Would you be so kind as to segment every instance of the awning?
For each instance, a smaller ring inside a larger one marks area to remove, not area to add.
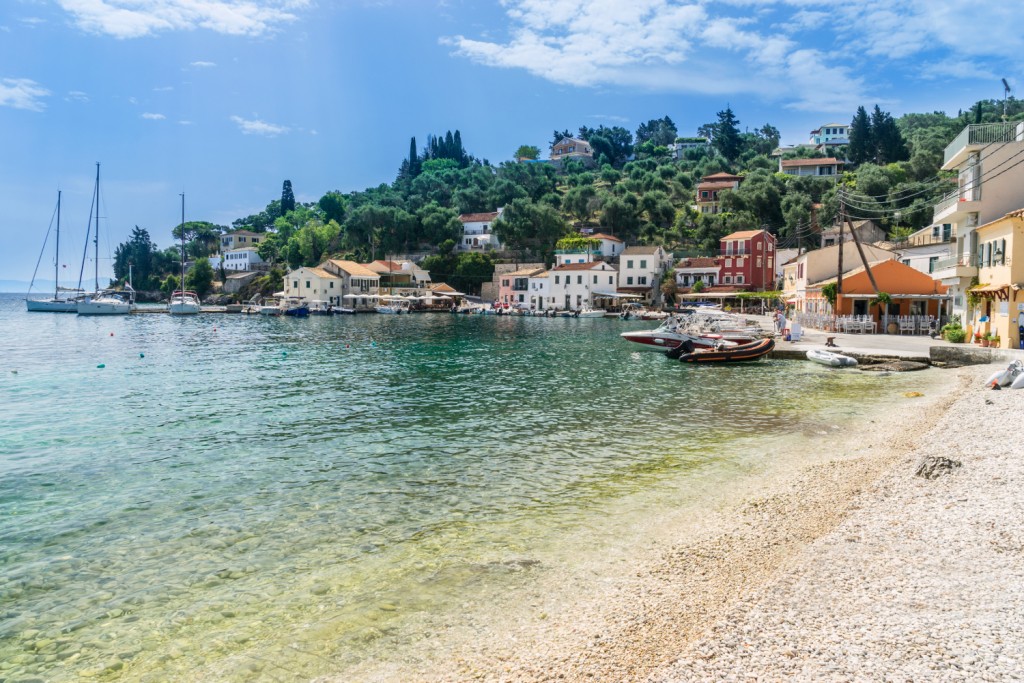
[[[996,298],[1002,300],[1008,300],[1009,296],[1009,285],[985,284],[980,284],[972,287],[968,288],[968,292],[979,296],[983,298]]]
[[[601,292],[595,291],[592,296],[599,297],[622,299],[644,299],[642,295],[606,292]]]
[[[372,298],[380,298],[380,296],[376,294],[347,294],[342,297],[344,299],[349,299]]]

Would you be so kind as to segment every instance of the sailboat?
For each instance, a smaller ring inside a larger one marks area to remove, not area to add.
[[[172,315],[191,315],[200,313],[200,302],[197,293],[184,290],[185,276],[185,249],[184,226],[184,192],[181,196],[182,213],[181,228],[181,289],[173,292],[167,307],[168,313]]]
[[[99,207],[100,203],[99,182],[100,165],[97,163],[95,194],[96,228],[94,236],[95,254],[94,260],[95,270],[96,294],[86,296],[77,302],[77,311],[78,315],[123,315],[131,313],[135,308],[135,292],[131,285],[131,269],[129,265],[129,282],[122,291],[106,290],[100,292],[98,274],[99,218]]]
[[[56,211],[56,225],[54,258],[55,276],[54,283],[55,289],[52,297],[44,298],[26,298],[27,312],[64,312],[75,313],[77,309],[77,298],[73,296],[61,296],[61,292],[79,294],[83,290],[63,288],[59,286],[60,265],[59,261],[61,206],[61,193],[59,190]],[[46,241],[44,240],[43,250],[45,251]],[[35,272],[33,278],[33,285],[35,278]],[[30,294],[32,285],[30,284]]]

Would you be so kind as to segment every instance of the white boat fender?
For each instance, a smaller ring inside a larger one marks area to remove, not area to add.
[[[1024,389],[1024,373],[1021,373],[1016,377],[1010,385],[1009,389]]]

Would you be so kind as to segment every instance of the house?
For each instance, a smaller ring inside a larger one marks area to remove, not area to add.
[[[932,225],[917,231],[902,241],[888,244],[888,248],[895,252],[900,261],[924,273],[933,274],[937,263],[948,258],[951,252],[952,234],[952,227],[950,223]],[[883,246],[883,243],[876,243],[877,246]]]
[[[699,212],[704,213],[716,214],[720,212],[719,199],[721,192],[734,190],[740,186],[743,177],[722,172],[704,176],[696,189],[696,207]]]
[[[957,170],[957,188],[943,198],[934,208],[933,221],[938,224],[951,223],[953,240],[950,257],[936,263],[933,276],[949,287],[951,296],[951,314],[959,316],[964,325],[975,317],[966,293],[978,273],[979,238],[976,231],[978,227],[995,221],[1018,209],[1022,203],[1021,189],[1024,185],[1024,167],[1019,166],[1018,157],[1024,150],[1024,121],[968,125],[944,150],[943,170]]]
[[[221,235],[220,240],[220,248],[222,252],[226,252],[235,249],[247,247],[252,247],[258,245],[265,234],[244,230],[238,230],[233,232]]]
[[[808,293],[811,284],[837,278],[839,271],[839,247],[837,245],[803,253],[783,265],[783,300],[798,312],[823,313],[827,311],[816,307],[822,300]],[[866,243],[863,247],[868,262],[892,259],[894,254],[886,249]],[[844,250],[843,271],[851,270],[851,266],[862,266],[859,255],[854,247]],[[814,301],[808,301],[809,296]]]
[[[830,148],[849,144],[849,125],[838,123],[828,123],[810,132],[809,146],[810,145],[821,151],[826,151]]]
[[[458,217],[463,226],[463,233],[456,250],[463,251],[477,251],[500,250],[502,246],[500,240],[493,231],[493,224],[502,214],[504,207],[500,207],[494,212],[463,214]]]
[[[540,270],[535,275],[528,277],[528,288],[529,286],[528,301],[531,309],[538,310],[543,310],[553,306],[554,301],[550,294],[549,283],[549,274],[547,270]]]
[[[620,239],[604,233],[596,233],[580,236],[596,241],[593,245],[585,247],[576,247],[568,249],[555,249],[555,265],[562,265],[566,263],[583,263],[595,260],[604,260],[611,261],[625,250],[625,243]]]
[[[376,260],[366,264],[360,264],[377,275],[380,280],[379,286],[382,290],[387,289],[389,293],[421,294],[426,292],[431,283],[429,272],[424,270],[412,261],[406,260]]]
[[[544,272],[544,267],[521,269],[502,275],[500,279],[497,301],[502,304],[524,307],[528,307],[530,302],[528,300],[530,278]]]
[[[259,255],[257,248],[253,247],[244,247],[224,251],[218,256],[211,257],[211,264],[216,268],[223,267],[225,271],[234,272],[240,272],[258,270],[262,269],[267,265]],[[216,258],[217,264],[213,264]]]
[[[689,288],[699,281],[705,286],[715,286],[720,280],[720,275],[722,259],[713,257],[693,257],[681,259],[676,265],[674,269],[676,286],[680,288]]]
[[[878,296],[865,268],[861,266],[843,273],[842,290],[837,295],[836,304],[832,311],[835,315],[846,316],[850,315],[869,316],[878,324],[878,331],[884,331],[883,324],[896,316],[939,316],[947,296],[946,287],[932,278],[892,258],[871,263],[871,271],[880,292],[885,292],[890,296],[892,303],[886,306],[872,305],[872,301]],[[821,293],[824,285],[837,281],[834,277],[808,285],[808,303],[811,310],[828,311],[828,305]]]
[[[743,289],[755,291],[764,291],[775,287],[776,237],[764,230],[750,230],[731,233],[721,239],[719,255],[723,257],[721,271],[721,285],[737,285]]]
[[[380,276],[375,272],[364,266],[353,261],[338,259],[332,259],[320,264],[321,269],[341,279],[341,286],[340,291],[335,301],[327,300],[333,305],[340,305],[360,311],[368,311],[373,309],[377,303],[377,298],[380,292]]]
[[[549,308],[569,310],[578,310],[586,306],[599,307],[594,305],[597,300],[616,300],[618,273],[614,267],[603,260],[585,263],[570,263],[553,267],[548,273]]]
[[[862,245],[876,243],[887,239],[887,233],[871,220],[861,220],[852,222],[853,229]],[[827,247],[837,245],[839,241],[840,227],[838,224],[821,231],[821,247]],[[850,224],[844,223],[842,227],[842,237],[844,242],[851,242],[854,238],[850,230]]]
[[[1000,337],[999,348],[1024,349],[1024,288],[1024,207],[1007,214],[1001,218],[978,227],[975,231],[977,238],[977,263],[979,284],[969,288],[968,293],[975,302],[972,317],[969,321],[970,331],[983,334],[994,333]],[[983,318],[988,318],[988,322],[982,322]]]
[[[789,175],[800,176],[828,177],[834,180],[841,174],[844,162],[832,157],[815,159],[779,159],[779,172]]]
[[[300,298],[307,304],[314,301],[320,301],[332,304],[339,304],[341,300],[342,282],[340,278],[319,267],[302,267],[288,273],[284,278],[283,296]]]
[[[593,150],[588,142],[577,138],[569,137],[563,137],[551,147],[550,158],[551,161],[563,161],[567,159],[578,159],[585,162],[593,162]]]
[[[701,137],[677,137],[674,143],[667,146],[674,159],[679,160],[683,158],[686,151],[693,149],[703,149],[710,146],[710,142],[707,138]]]
[[[775,278],[776,288],[778,288],[779,283],[783,281],[784,265],[788,262],[794,259],[800,254],[800,250],[796,248],[789,248],[783,249],[777,248],[775,260],[776,265]]]
[[[621,294],[641,295],[646,303],[653,303],[660,300],[661,294],[660,286],[662,277],[672,265],[673,257],[660,246],[629,246],[619,256],[619,274],[617,292]]]

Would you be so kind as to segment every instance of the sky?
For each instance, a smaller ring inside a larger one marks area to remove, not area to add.
[[[982,99],[1003,97],[1002,77],[1023,90],[1024,37],[1018,29],[1021,0],[972,4],[969,10],[958,0],[135,0],[3,0],[0,4],[0,200],[0,279],[31,280],[60,190],[62,194],[61,265],[78,274],[97,164],[101,164],[100,272],[109,274],[113,251],[138,226],[146,229],[160,249],[171,245],[185,193],[185,218],[227,225],[280,197],[283,180],[291,180],[297,201],[315,201],[328,191],[352,192],[392,181],[414,135],[421,148],[428,135],[459,129],[468,152],[494,164],[509,160],[521,144],[547,149],[554,130],[618,125],[635,132],[640,123],[668,115],[687,136],[729,105],[744,128],[776,125],[785,144],[806,142],[811,130],[827,123],[849,123],[857,106],[880,106],[897,117],[908,112],[959,111]],[[52,279],[53,254],[45,254],[40,269]]]

